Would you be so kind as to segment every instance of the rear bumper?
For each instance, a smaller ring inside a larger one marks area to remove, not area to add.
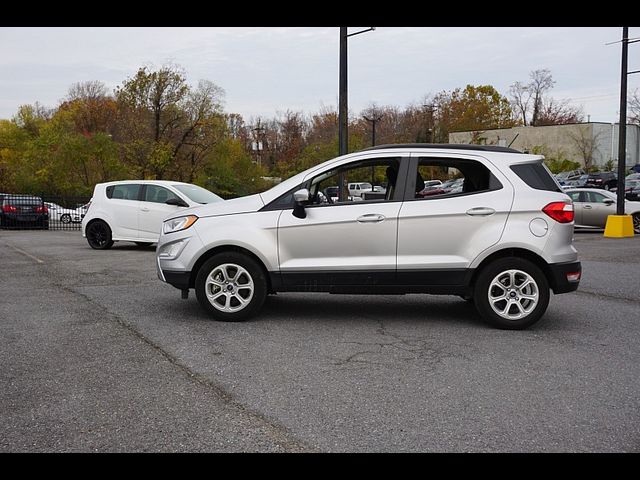
[[[549,271],[549,278],[550,286],[555,294],[567,293],[577,290],[581,276],[581,264],[578,260],[577,262],[570,262],[551,264],[548,265]],[[579,274],[576,281],[574,278],[575,274]]]

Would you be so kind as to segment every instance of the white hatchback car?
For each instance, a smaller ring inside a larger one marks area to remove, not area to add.
[[[82,234],[87,240],[90,246],[95,249],[109,249],[115,241],[130,241],[142,246],[147,246],[158,241],[163,220],[169,216],[176,215],[185,208],[224,201],[221,197],[199,186],[187,183],[172,181],[142,180],[127,180],[96,184],[89,208],[82,220]]]
[[[156,252],[158,278],[182,290],[184,298],[193,287],[199,302],[216,320],[241,321],[259,312],[269,292],[313,292],[385,294],[425,293],[458,295],[473,301],[483,319],[502,329],[523,329],[539,320],[547,308],[551,291],[557,294],[577,290],[582,269],[572,242],[574,227],[573,203],[543,164],[543,156],[523,154],[513,149],[491,145],[384,145],[329,160],[290,178],[264,193],[185,210],[165,220]],[[365,171],[375,183],[388,185],[383,197],[353,201],[344,188],[337,198],[317,194],[334,185],[348,185],[350,178],[361,178]],[[461,180],[460,190],[444,190],[425,197],[419,194],[432,171]]]

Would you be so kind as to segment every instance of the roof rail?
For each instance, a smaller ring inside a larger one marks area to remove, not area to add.
[[[520,154],[524,152],[512,148],[494,145],[484,145],[462,144],[444,144],[422,143],[410,143],[406,144],[389,144],[373,146],[360,150],[361,151],[379,150],[397,148],[421,148],[444,149],[473,150],[507,153],[516,153]]]

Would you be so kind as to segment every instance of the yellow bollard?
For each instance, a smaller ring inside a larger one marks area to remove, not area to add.
[[[634,237],[633,224],[633,220],[631,215],[608,215],[604,233],[604,237],[617,238]]]

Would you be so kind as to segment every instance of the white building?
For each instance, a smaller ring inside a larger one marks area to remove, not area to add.
[[[612,124],[597,122],[535,127],[531,126],[477,131],[453,132],[449,134],[449,142],[455,144],[472,143],[470,142],[508,146],[523,151],[531,151],[537,148],[580,163],[585,166],[585,159],[591,159],[591,165],[601,167],[610,159],[617,163],[618,153],[618,136],[619,124]],[[626,167],[629,168],[640,162],[640,126],[628,123],[626,135]]]

